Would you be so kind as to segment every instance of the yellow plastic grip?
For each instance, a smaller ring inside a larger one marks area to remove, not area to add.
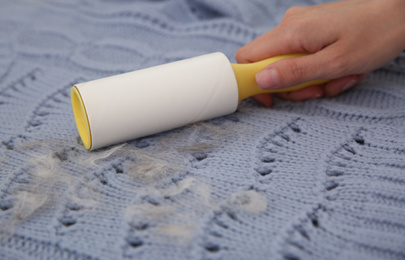
[[[257,62],[253,63],[243,64],[231,64],[237,81],[238,86],[239,98],[239,102],[247,98],[258,94],[267,93],[285,92],[292,91],[304,88],[309,86],[316,85],[320,85],[326,83],[328,80],[319,79],[303,83],[292,87],[280,89],[265,90],[258,87],[255,79],[255,75],[261,70],[267,66],[277,61],[289,58],[300,57],[308,54],[291,54],[287,55],[283,55],[270,58]]]

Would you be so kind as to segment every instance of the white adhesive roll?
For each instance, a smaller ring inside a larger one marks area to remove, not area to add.
[[[238,88],[236,80],[231,64],[225,55],[221,53],[210,54],[119,75],[79,84],[72,89],[72,101],[81,102],[81,111],[74,110],[76,120],[82,140],[88,138],[86,148],[93,150],[105,146],[149,135],[172,129],[192,123],[217,117],[232,113],[236,110],[238,103]],[[83,117],[87,117],[90,135],[86,137],[86,133],[80,130],[79,124],[83,124]],[[86,114],[81,116],[82,112]]]

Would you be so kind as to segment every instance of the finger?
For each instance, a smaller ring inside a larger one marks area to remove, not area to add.
[[[312,99],[316,99],[322,97],[324,94],[323,86],[319,85],[315,86],[310,86],[303,89],[298,90],[289,92],[283,92],[277,93],[277,96],[285,100],[293,101],[295,102],[307,100]]]
[[[271,94],[258,94],[260,95],[253,96],[253,100],[254,99],[263,105],[267,107],[271,107],[273,104],[273,99]]]
[[[341,56],[339,51],[333,46],[329,46],[321,51],[301,57],[284,59],[269,65],[256,74],[256,81],[259,87],[265,89],[280,89],[289,87],[317,79],[332,79],[340,77],[348,73],[349,67],[351,67],[346,64],[350,64],[346,57]]]
[[[334,97],[349,89],[353,87],[362,80],[367,77],[369,73],[362,73],[364,74],[352,75],[333,80],[327,83],[324,90],[325,96],[330,97]]]
[[[236,53],[236,59],[238,63],[249,63],[263,60],[264,59],[278,55],[305,52],[301,47],[294,46],[298,41],[298,39],[293,39],[290,34],[286,31],[282,32],[279,25],[272,30],[260,36],[251,42],[244,46],[239,49]]]

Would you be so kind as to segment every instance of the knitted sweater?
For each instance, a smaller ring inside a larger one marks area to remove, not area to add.
[[[293,5],[314,4],[322,1],[206,0],[115,1],[105,0],[40,1],[14,0],[1,2],[0,17],[0,259],[270,259],[289,260],[324,259],[405,259],[405,55],[401,55],[388,65],[374,72],[355,88],[333,99],[326,98],[296,103],[276,99],[274,108],[264,108],[252,100],[243,101],[234,114],[90,152],[81,144],[72,113],[69,92],[73,84],[221,50],[232,62],[237,49],[278,24],[286,10]]]

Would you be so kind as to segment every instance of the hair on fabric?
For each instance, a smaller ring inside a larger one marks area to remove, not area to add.
[[[200,183],[199,185],[195,187],[194,192],[196,194],[199,196],[201,202],[204,206],[213,207],[215,208],[216,207],[214,203],[211,200],[211,188],[209,184],[207,183]]]
[[[170,155],[170,152],[157,152],[152,154],[142,151],[134,149],[136,150],[131,151],[135,158],[134,162],[128,168],[128,175],[136,179],[141,181],[145,181],[150,183],[159,180],[163,178],[168,174],[172,172],[181,170],[180,164],[176,162],[178,159]]]
[[[195,177],[187,177],[182,180],[176,183],[177,184],[167,189],[163,189],[159,190],[160,194],[165,197],[172,197],[180,194],[187,190],[191,189],[195,184],[196,180]]]
[[[197,123],[183,127],[180,132],[174,132],[168,136],[161,139],[160,143],[165,147],[173,148],[180,152],[192,152],[212,149],[220,146],[229,135],[229,128],[222,125],[216,125],[211,123],[205,122],[199,122]]]
[[[260,213],[265,211],[267,207],[267,200],[265,196],[254,190],[246,190],[248,191],[244,191],[232,194],[230,202],[231,204],[232,205],[248,213]]]
[[[85,157],[81,160],[81,164],[83,164],[89,167],[93,166],[97,166],[97,163],[102,160],[110,157],[119,153],[121,156],[122,154],[122,148],[126,146],[126,142],[122,144],[105,148],[98,151],[90,152],[87,153]]]
[[[28,164],[26,170],[29,176],[27,185],[26,186],[26,190],[17,191],[17,203],[13,210],[15,210],[14,214],[18,220],[24,220],[33,214],[48,202],[53,201],[57,201],[61,195],[56,186],[58,185],[67,186],[71,182],[71,178],[59,165],[60,160],[53,154],[51,146],[46,145],[42,145],[40,151],[47,151],[43,154],[40,152],[32,153],[32,157],[28,160]]]
[[[87,174],[72,176],[62,167],[65,161],[74,161],[84,170],[98,171],[102,172],[106,170],[106,162],[122,162],[122,172],[129,176],[129,181],[142,183],[141,188],[137,190],[138,196],[143,197],[157,196],[158,199],[176,197],[186,192],[198,199],[203,206],[210,208],[219,208],[225,201],[212,201],[211,194],[211,188],[208,182],[194,176],[184,176],[173,185],[166,187],[155,186],[162,181],[183,171],[182,164],[187,158],[187,153],[196,153],[214,149],[236,134],[230,134],[227,127],[210,123],[196,123],[161,139],[160,146],[141,148],[125,143],[86,153],[80,154],[73,149],[61,148],[57,141],[47,142],[27,142],[20,144],[19,149],[26,151],[31,151],[27,167],[30,178],[30,182],[26,186],[26,190],[15,191],[14,221],[21,221],[30,217],[50,202],[57,203],[63,198],[75,204],[75,208],[84,208],[91,209],[99,204],[98,195],[92,182],[88,182],[88,178],[94,178]],[[129,204],[123,214],[129,223],[141,219],[159,219],[174,216],[178,219],[181,215],[176,206],[153,204],[138,203]],[[183,244],[192,238],[196,228],[195,224],[189,221],[177,223],[173,221],[157,228],[157,232],[169,237],[175,237],[178,243]],[[247,211],[254,211],[247,200],[258,199],[251,194],[241,205],[247,208]],[[232,203],[236,203],[238,197],[231,197]]]
[[[187,224],[181,223],[183,224],[169,224],[158,227],[157,230],[158,234],[163,237],[164,236],[164,240],[172,243],[175,244],[185,245],[191,242],[191,241],[194,237],[196,233],[196,228],[195,223],[191,224]]]
[[[14,211],[15,217],[18,220],[23,220],[27,218],[33,214],[45,204],[48,199],[48,195],[41,193],[37,193],[25,191],[21,191],[16,193],[17,202],[14,207]]]

